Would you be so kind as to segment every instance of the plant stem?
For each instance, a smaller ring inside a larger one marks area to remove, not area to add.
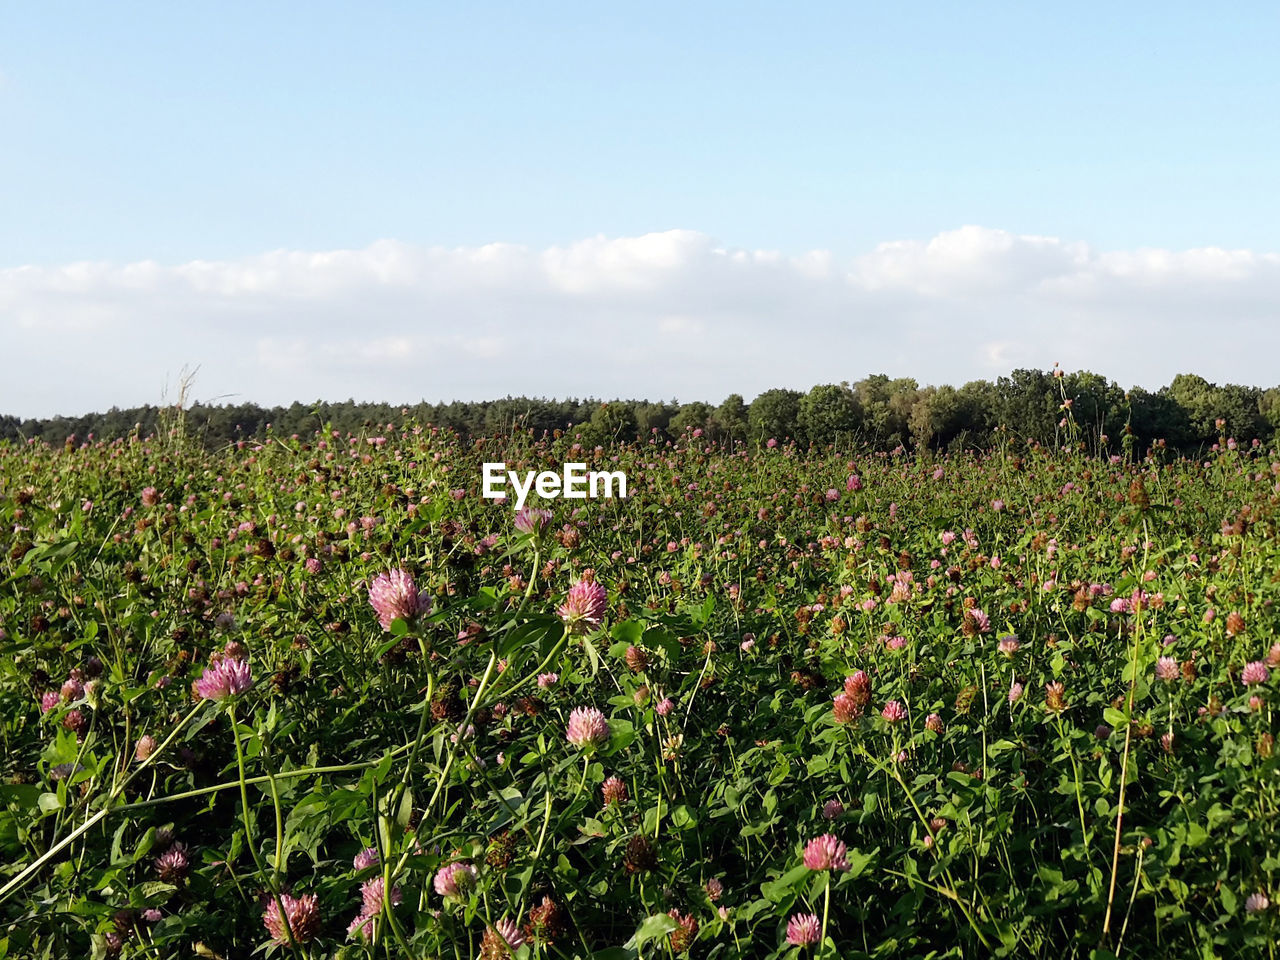
[[[0,888],[0,902],[19,888],[47,862],[113,811],[112,804],[132,781],[157,759],[174,740],[186,724],[203,707],[203,702],[199,702],[178,723],[168,737],[126,778],[117,785],[108,796],[105,806]]]
[[[829,913],[831,878],[829,873],[824,888],[824,897],[822,927],[821,931],[819,948],[820,952],[826,952],[826,941]]]
[[[289,946],[296,954],[299,946],[294,936],[290,919],[281,899],[278,879],[274,872],[268,872],[255,845],[251,820],[245,773],[244,754],[238,731],[234,697],[228,703],[228,713],[237,760],[237,765],[242,804],[242,819],[245,830],[245,841],[259,873],[267,885],[283,924]]]

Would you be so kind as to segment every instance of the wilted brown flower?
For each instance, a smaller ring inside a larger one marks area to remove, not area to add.
[[[1064,692],[1064,685],[1059,682],[1046,683],[1046,707],[1050,710],[1056,712],[1060,712],[1065,709]]]
[[[642,835],[635,835],[629,839],[624,849],[623,864],[627,874],[647,873],[655,869],[658,864],[657,854],[650,840]]]
[[[676,953],[684,952],[695,940],[699,926],[697,919],[691,915],[682,913],[677,909],[673,908],[668,913],[678,924],[677,928],[670,933],[671,949]]]
[[[545,945],[550,945],[563,933],[564,923],[560,907],[548,896],[544,895],[540,904],[530,909],[524,929],[525,937]]]

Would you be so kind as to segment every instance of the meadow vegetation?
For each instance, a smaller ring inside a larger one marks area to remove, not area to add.
[[[474,438],[402,417],[349,433],[329,426],[209,447],[171,426],[152,435],[0,445],[0,865],[0,957],[967,957],[1270,956],[1280,923],[1271,836],[1280,801],[1274,698],[1280,655],[1279,455],[1266,444],[1220,437],[1198,457],[1179,458],[1166,445],[1086,437],[1066,405],[1043,445],[999,433],[984,454],[873,450],[772,435],[739,442],[695,428],[610,441],[584,430]],[[481,464],[491,460],[525,472],[577,461],[627,475],[627,499],[507,503],[481,499]]]

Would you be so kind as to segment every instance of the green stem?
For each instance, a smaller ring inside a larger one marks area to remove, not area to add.
[[[501,691],[502,695],[509,696],[531,681],[535,680],[555,658],[559,655],[570,635],[568,628],[566,627],[560,639],[548,654],[534,670],[505,690]]]
[[[826,948],[826,937],[828,924],[831,880],[830,874],[828,874],[827,881],[824,887],[824,896],[823,915],[819,949],[820,952],[825,952]]]
[[[420,822],[424,822],[432,810],[446,782],[453,763],[461,749],[465,733],[486,690],[496,662],[496,652],[491,652],[488,664],[471,702],[467,713],[457,729],[458,740],[452,746],[448,753],[445,765],[438,780],[434,791],[422,813]],[[413,849],[408,847],[402,854],[392,873],[393,878],[402,870]]]
[[[168,737],[126,778],[119,783],[108,796],[104,807],[92,816],[0,888],[0,903],[18,889],[45,864],[113,811],[112,804],[132,781],[156,760],[178,736],[182,729],[203,706],[203,702],[198,702],[189,713],[180,720]]]
[[[284,871],[284,835],[282,809],[275,777],[269,772],[267,775],[273,802],[276,833],[275,860],[275,869],[278,874]]]
[[[420,720],[409,758],[399,783],[396,788],[388,808],[392,817],[396,817],[398,813],[398,808],[414,769],[427,728],[434,688],[434,672],[428,669],[428,680],[426,692],[422,705]],[[426,654],[424,646],[423,653],[425,660]]]
[[[548,780],[543,823],[533,857],[528,868],[528,879],[522,886],[520,897],[520,905],[515,919],[518,924],[522,918],[524,911],[524,895],[528,885],[532,880],[534,870],[542,852],[551,813],[552,797],[550,784]]]
[[[246,784],[268,783],[271,779],[281,780],[332,773],[349,772],[373,767],[382,761],[385,757],[378,760],[348,764],[294,769],[270,775],[258,776],[244,779]],[[215,793],[225,790],[238,788],[240,784],[238,780],[182,792],[152,799],[138,801],[113,808],[111,812],[124,812]],[[389,751],[387,755],[394,755],[408,749],[408,744]]]
[[[289,945],[296,954],[299,946],[293,934],[288,914],[281,900],[278,880],[274,872],[268,872],[254,841],[245,773],[244,755],[237,724],[234,698],[228,702],[228,713],[231,724],[233,741],[235,747],[242,806],[242,819],[245,830],[246,845],[261,877],[266,882],[283,923]]]
[[[533,592],[537,580],[540,561],[540,550],[538,541],[535,537],[533,544],[534,556],[530,577],[523,596],[513,618],[517,620],[525,608]]]
[[[1122,757],[1122,766],[1117,806],[1114,842],[1108,897],[1103,929],[1103,939],[1109,938],[1114,898],[1117,881],[1121,847],[1123,814],[1127,785],[1128,762],[1131,746],[1133,726],[1133,709],[1135,697],[1139,651],[1143,638],[1144,615],[1149,613],[1144,603],[1141,609],[1136,611],[1128,667],[1131,674],[1127,696],[1126,721],[1126,734]],[[1143,526],[1144,542],[1150,539],[1145,520]],[[1148,551],[1144,550],[1143,569],[1147,569]]]

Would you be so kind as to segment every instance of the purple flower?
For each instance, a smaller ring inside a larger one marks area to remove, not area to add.
[[[884,707],[881,712],[882,718],[889,723],[896,723],[906,718],[907,712],[900,702],[891,699]]]
[[[1158,659],[1156,666],[1156,675],[1159,680],[1166,682],[1171,682],[1180,678],[1180,669],[1178,661],[1175,657],[1169,656],[1163,656]]]
[[[287,945],[291,942],[290,933],[293,942],[304,943],[314,938],[319,931],[320,922],[317,898],[315,894],[307,894],[297,898],[284,893],[269,898],[264,912],[263,923],[277,945]]]
[[[787,924],[786,940],[791,945],[803,947],[817,943],[820,937],[820,920],[815,914],[797,914],[792,916]]]
[[[362,902],[363,904],[362,913],[369,917],[380,915],[388,899],[385,895],[384,877],[376,876],[364,882],[361,887]],[[401,888],[397,885],[393,885],[389,899],[390,905],[399,905],[403,899]]]
[[[804,851],[803,860],[805,867],[813,871],[830,870],[846,871],[851,868],[846,858],[847,850],[846,845],[832,834],[825,834],[808,842]]]
[[[135,756],[138,762],[146,761],[154,752],[158,745],[157,740],[151,734],[146,734],[137,741],[135,749]]]
[[[372,930],[375,918],[360,912],[351,922],[347,929],[348,938],[352,938],[358,934],[364,939],[369,940],[372,936]]]
[[[371,846],[363,849],[353,858],[353,869],[358,872],[375,865],[380,862],[380,857],[376,848]]]
[[[565,601],[558,609],[558,614],[573,633],[585,633],[602,622],[607,610],[607,590],[593,580],[583,579],[575,583],[567,593]]]
[[[168,849],[154,860],[154,865],[157,875],[161,880],[168,881],[179,879],[185,875],[189,867],[189,859],[187,855],[187,848],[181,843],[173,843]]]
[[[870,696],[870,678],[863,670],[858,670],[853,674],[846,677],[843,683],[844,691],[853,701],[855,706],[862,706],[868,703]]]
[[[628,798],[628,790],[625,782],[616,776],[611,776],[603,783],[602,792],[605,806],[624,803]]]
[[[608,740],[610,733],[609,723],[600,710],[590,707],[579,707],[572,711],[567,725],[566,736],[569,742],[581,748],[593,747]]]
[[[73,709],[64,716],[62,723],[65,728],[75,733],[79,739],[88,729],[89,722],[81,711],[77,709]]]
[[[437,872],[433,882],[434,888],[443,898],[461,898],[473,885],[477,875],[476,868],[468,862],[462,861],[441,867]]]
[[[508,948],[513,951],[518,949],[525,944],[525,938],[520,932],[514,920],[504,917],[494,925],[494,929],[499,937],[503,940]]]
[[[861,715],[861,707],[851,695],[842,692],[835,697],[833,703],[833,713],[835,720],[839,723],[850,723]]]
[[[218,701],[244,692],[251,688],[253,684],[249,664],[242,659],[222,659],[205,669],[202,675],[193,685],[194,692],[198,698]]]
[[[1247,664],[1243,669],[1241,676],[1242,681],[1247,685],[1256,685],[1265,682],[1269,677],[1269,671],[1265,663],[1259,661],[1255,661]]]
[[[431,596],[420,594],[412,575],[402,569],[397,568],[376,577],[369,588],[369,602],[374,609],[384,630],[389,630],[396,619],[411,620],[430,611],[432,604]]]
[[[979,608],[975,607],[965,611],[965,619],[967,623],[972,625],[971,628],[979,633],[984,633],[989,631],[990,627],[989,617]]]
[[[544,509],[525,507],[517,511],[513,522],[516,529],[523,533],[534,535],[540,534],[552,518],[551,511]]]

